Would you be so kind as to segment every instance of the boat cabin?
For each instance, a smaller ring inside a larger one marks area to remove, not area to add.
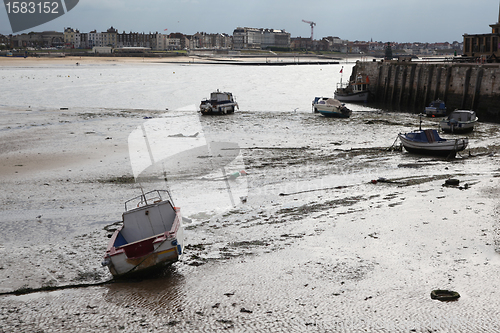
[[[171,230],[176,220],[176,209],[172,204],[170,200],[163,200],[160,191],[152,191],[130,200],[125,203],[125,211],[122,216],[123,222],[123,226],[117,236],[114,246],[117,247],[155,237]],[[133,208],[129,208],[132,204]]]
[[[210,96],[210,101],[224,102],[225,101],[233,101],[233,98],[232,93],[228,92],[220,92],[217,90],[216,92],[212,92]]]
[[[409,133],[407,133],[406,137],[410,140],[425,143],[431,143],[435,142],[446,141],[446,139],[441,138],[438,133],[437,130],[431,129],[425,129],[427,130],[422,130],[416,131]]]
[[[368,75],[363,74],[359,74],[356,76],[356,80],[352,83],[352,88],[354,93],[362,92],[367,91],[370,83]]]
[[[448,120],[454,120],[460,122],[468,122],[476,120],[476,115],[474,111],[464,110],[457,110],[455,111],[454,111],[449,115]]]

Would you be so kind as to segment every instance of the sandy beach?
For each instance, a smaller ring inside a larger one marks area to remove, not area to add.
[[[142,280],[115,282],[101,262],[113,224],[120,220],[124,201],[137,195],[141,188],[133,180],[129,150],[129,134],[147,121],[198,117],[195,111],[82,107],[56,108],[0,105],[0,180],[2,185],[0,222],[2,226],[0,280],[0,332],[174,332],[217,332],[223,330],[241,332],[460,332],[499,332],[500,239],[499,228],[500,137],[497,124],[480,123],[470,137],[471,147],[452,161],[388,150],[398,133],[415,129],[415,115],[350,106],[354,112],[350,119],[328,119],[310,112],[240,111],[228,117],[201,117],[198,122],[211,142],[237,142],[247,173],[248,199],[233,206],[212,211],[193,196],[223,188],[223,184],[208,180],[202,171],[207,156],[189,156],[198,166],[169,174],[169,187],[182,207],[187,245],[184,258],[159,276]],[[0,66],[38,66],[111,61],[137,62],[143,59],[0,59]],[[462,296],[455,302],[440,302],[429,297],[434,289],[457,290]],[[459,179],[460,186],[444,186],[446,179]],[[424,119],[423,126],[437,127],[436,119]]]

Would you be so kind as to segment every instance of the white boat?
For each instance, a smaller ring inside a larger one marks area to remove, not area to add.
[[[444,102],[439,99],[436,100],[431,102],[428,107],[425,108],[425,112],[427,116],[432,117],[437,117],[446,116],[446,114],[447,110]]]
[[[335,98],[342,102],[354,102],[363,103],[367,102],[370,96],[369,85],[370,83],[368,75],[360,73],[356,76],[355,80],[343,85],[341,78],[341,82],[337,84],[337,88],[334,94],[334,98]]]
[[[201,101],[200,107],[200,111],[202,115],[213,114],[225,114],[234,113],[235,108],[239,108],[238,104],[235,101],[232,93],[228,92],[221,92],[217,91],[211,93],[210,99],[205,99]]]
[[[318,112],[327,117],[348,118],[353,112],[349,109],[342,103],[338,100],[333,98],[323,97],[316,97],[313,102],[313,106],[314,112]]]
[[[398,136],[401,141],[404,148],[411,153],[432,155],[450,157],[454,157],[456,153],[464,150],[468,144],[468,138],[448,139],[441,138],[436,130],[432,129],[427,129],[425,130],[418,130],[408,133],[399,133]]]
[[[475,124],[478,120],[475,112],[470,110],[455,110],[450,114],[446,120],[441,120],[440,125],[441,129],[445,132],[452,133],[465,133],[473,131]]]
[[[122,216],[123,224],[119,229],[114,232],[110,240],[102,265],[107,266],[114,277],[124,277],[162,268],[179,260],[184,250],[183,239],[183,228],[181,222],[180,208],[173,206],[171,199],[165,199],[161,196],[169,195],[167,191],[155,190],[129,200],[125,204],[125,211]]]

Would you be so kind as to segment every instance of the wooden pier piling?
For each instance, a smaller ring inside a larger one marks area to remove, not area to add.
[[[441,62],[393,61],[378,61],[374,62],[357,62],[351,75],[352,81],[358,73],[366,73],[370,79],[370,89],[374,95],[373,101],[381,107],[399,111],[416,112],[423,112],[426,106],[433,100],[440,99],[446,103],[449,112],[458,109],[468,109],[476,111],[480,120],[500,123],[500,78],[500,64],[477,64]]]

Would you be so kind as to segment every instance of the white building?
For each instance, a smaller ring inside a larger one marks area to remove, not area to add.
[[[288,33],[284,30],[248,28],[237,27],[233,32],[233,49],[260,49],[272,47],[277,47],[290,48],[290,33]]]

